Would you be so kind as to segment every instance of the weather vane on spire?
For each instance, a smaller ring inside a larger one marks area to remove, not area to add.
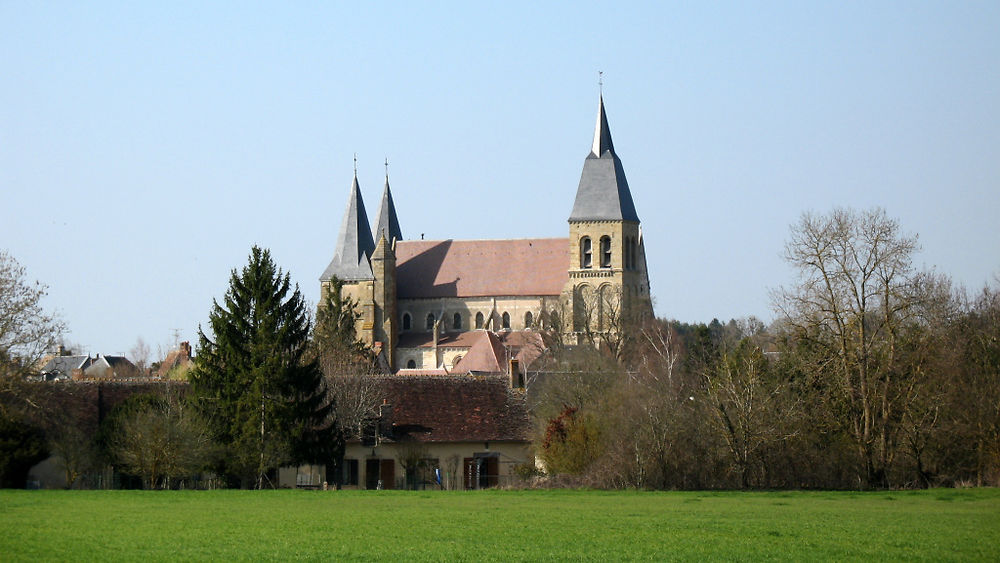
[[[384,164],[385,166],[385,173],[387,179],[388,177],[388,160],[386,156]]]
[[[601,96],[603,96],[603,71],[599,71],[599,88]]]
[[[355,176],[357,173],[357,154],[355,151],[354,156],[354,170]]]

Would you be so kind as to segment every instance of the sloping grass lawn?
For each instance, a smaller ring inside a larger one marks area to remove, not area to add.
[[[381,559],[400,560],[738,560],[1000,560],[1000,489],[941,490],[865,493],[846,492],[656,492],[540,491],[409,492],[395,491],[191,491],[169,492],[117,491],[0,491],[0,561],[74,560],[255,560],[278,559],[343,560]]]

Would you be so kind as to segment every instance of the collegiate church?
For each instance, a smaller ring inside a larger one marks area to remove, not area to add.
[[[356,171],[332,261],[320,277],[323,300],[335,281],[340,281],[342,294],[355,300],[361,309],[356,328],[359,338],[376,350],[384,367],[395,373],[421,375],[522,372],[544,351],[540,331],[551,331],[568,345],[604,343],[628,321],[652,315],[649,284],[640,222],[620,159],[615,151],[601,95],[592,147],[586,158],[568,223],[568,238],[481,240],[404,240],[387,178],[373,229],[369,225]]]

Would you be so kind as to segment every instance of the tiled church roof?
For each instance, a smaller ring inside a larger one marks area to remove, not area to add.
[[[564,238],[546,239],[464,240],[427,241],[423,240],[398,241],[395,249],[397,266],[397,295],[399,299],[456,297],[511,296],[555,296],[560,294],[568,278],[568,239]]]
[[[499,377],[470,378],[472,377],[380,377],[380,389],[383,396],[392,406],[393,433],[397,439],[407,437],[423,442],[492,441],[525,441],[530,427],[524,396],[511,391],[505,378]]]

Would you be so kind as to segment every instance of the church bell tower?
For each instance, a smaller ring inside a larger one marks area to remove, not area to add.
[[[599,108],[592,147],[585,160],[573,208],[569,218],[569,258],[568,280],[561,297],[564,313],[562,323],[563,339],[572,344],[588,342],[603,345],[616,341],[615,337],[626,327],[652,315],[648,278],[640,223],[621,162],[614,149],[602,95],[599,100]]]

